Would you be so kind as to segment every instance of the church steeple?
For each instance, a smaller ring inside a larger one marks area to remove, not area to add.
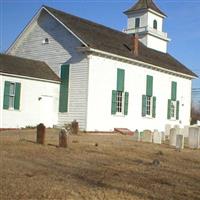
[[[166,16],[156,5],[153,0],[138,0],[138,2],[130,8],[124,12],[127,16],[128,18],[128,22],[127,29],[124,31],[128,34],[132,34],[137,33],[141,42],[148,47],[166,53],[167,51],[167,44],[170,40],[167,35],[167,33],[163,32],[163,21],[166,17]]]

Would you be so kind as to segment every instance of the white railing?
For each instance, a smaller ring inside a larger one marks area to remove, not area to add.
[[[167,33],[163,32],[160,31],[149,26],[143,26],[145,27],[141,27],[128,29],[125,30],[126,33],[136,33],[149,32],[160,36],[161,37],[167,38]]]

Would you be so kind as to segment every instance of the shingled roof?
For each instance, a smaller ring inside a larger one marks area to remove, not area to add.
[[[153,1],[154,0],[139,0],[138,2],[129,9],[124,12],[126,14],[130,12],[143,10],[150,9],[154,10],[156,12],[164,16],[166,16],[155,4]]]
[[[60,79],[51,69],[48,65],[44,62],[33,60],[23,58],[5,54],[0,54],[0,73],[6,73],[11,74],[24,76],[28,77],[32,77],[42,79],[56,81],[60,81]]]
[[[125,57],[131,59],[140,61],[154,65],[164,69],[171,70],[175,72],[180,72],[180,73],[196,77],[198,76],[174,58],[168,53],[164,53],[148,48],[140,42],[139,45],[139,55],[137,56],[134,55],[131,50],[132,48],[132,36],[122,32],[109,28],[104,26],[79,17],[74,16],[58,10],[45,6],[44,6],[47,10],[66,26],[77,36],[85,43],[90,47],[99,50],[110,53]]]

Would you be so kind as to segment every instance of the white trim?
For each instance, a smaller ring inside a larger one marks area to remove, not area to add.
[[[44,79],[37,78],[33,77],[29,77],[20,75],[12,74],[0,72],[0,75],[4,76],[8,76],[16,78],[28,79],[31,80],[40,81],[47,82],[51,83],[60,84],[60,81],[56,81]]]
[[[94,52],[105,55],[112,57],[117,58],[124,60],[129,61],[133,63],[133,62],[143,66],[147,66],[151,68],[156,69],[161,71],[170,73],[176,75],[183,76],[181,77],[186,77],[190,79],[197,79],[197,77],[185,74],[179,72],[175,72],[175,71],[159,67],[160,66],[156,66],[152,64],[147,63],[140,61],[134,59],[128,58],[114,54],[99,50],[87,47],[81,47],[76,49],[79,49],[77,50],[84,51],[89,51]]]
[[[43,7],[42,7],[45,11],[46,9],[46,13],[47,12],[55,19],[62,25],[75,37],[82,43],[86,46],[88,46],[85,42],[78,37],[74,32],[69,29],[71,28],[69,28],[64,24],[50,12],[47,8]]]

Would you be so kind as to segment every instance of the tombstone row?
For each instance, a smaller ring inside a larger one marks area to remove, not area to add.
[[[134,133],[133,138],[135,141],[149,142],[150,143],[160,144],[166,140],[166,137],[168,137],[169,141],[169,145],[176,148],[176,149],[180,150],[184,148],[185,138],[185,133],[187,130],[188,138],[188,144],[189,148],[196,149],[200,148],[200,128],[196,127],[189,127],[182,129],[178,127],[170,128],[167,127],[165,132],[159,132],[156,130],[154,130],[154,132],[149,131],[151,130],[145,130],[142,132],[138,132],[137,129]]]

